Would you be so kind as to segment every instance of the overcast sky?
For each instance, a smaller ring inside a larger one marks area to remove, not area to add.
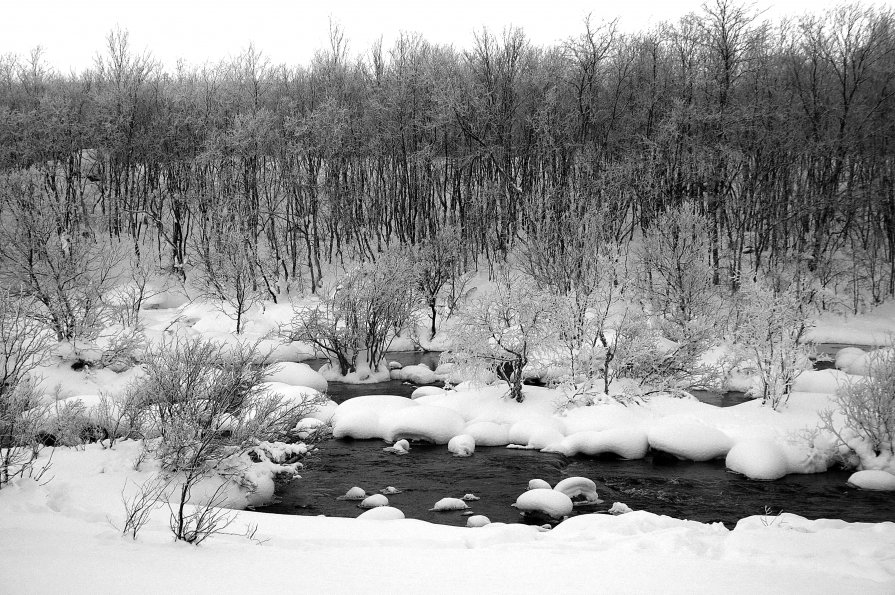
[[[484,26],[497,33],[510,24],[522,28],[533,42],[547,45],[580,33],[584,16],[591,12],[596,19],[619,17],[624,29],[635,30],[697,10],[704,0],[589,0],[515,0],[446,0],[434,2],[403,0],[260,0],[235,2],[231,0],[8,0],[4,5],[0,28],[0,55],[10,52],[24,55],[37,45],[43,46],[47,63],[64,72],[90,67],[108,32],[117,26],[129,32],[132,46],[139,51],[147,49],[169,69],[180,58],[192,64],[221,60],[240,53],[252,42],[275,63],[307,64],[315,50],[326,47],[329,18],[343,25],[353,55],[366,50],[382,35],[386,48],[400,31],[420,32],[430,41],[469,48],[473,32]],[[756,6],[769,9],[765,15],[771,18],[819,10],[835,4],[835,0],[759,0]]]

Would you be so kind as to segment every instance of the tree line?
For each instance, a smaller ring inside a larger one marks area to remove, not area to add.
[[[577,35],[547,48],[533,44],[521,30],[481,31],[469,49],[434,44],[415,34],[402,34],[390,49],[379,43],[353,57],[343,30],[332,26],[329,45],[304,66],[276,65],[252,46],[230,61],[165,70],[148,52],[135,51],[125,31],[111,32],[93,67],[80,73],[59,74],[44,63],[41,52],[0,56],[0,215],[4,239],[25,247],[6,259],[29,259],[51,238],[70,254],[102,240],[148,251],[178,274],[191,264],[242,269],[252,288],[276,297],[286,287],[318,291],[327,263],[372,260],[393,245],[422,245],[446,229],[457,231],[465,261],[499,263],[521,246],[550,245],[537,253],[558,263],[583,224],[611,245],[638,241],[669,209],[692,205],[705,223],[705,247],[715,285],[733,290],[764,271],[796,268],[855,310],[895,294],[895,37],[890,9],[850,3],[825,14],[771,22],[749,5],[713,0],[697,12],[637,33],[623,33],[615,22],[584,21]],[[33,234],[35,217],[45,233]]]

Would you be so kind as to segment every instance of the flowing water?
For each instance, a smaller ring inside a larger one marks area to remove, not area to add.
[[[376,440],[330,440],[305,462],[302,478],[281,487],[277,492],[278,502],[262,509],[274,513],[354,517],[362,512],[354,501],[336,500],[353,486],[360,486],[370,495],[392,485],[402,493],[387,496],[391,504],[404,512],[407,517],[445,524],[464,525],[467,518],[460,512],[430,512],[437,500],[471,493],[481,499],[469,503],[471,511],[501,522],[541,522],[523,519],[511,505],[527,487],[529,479],[541,478],[553,485],[565,477],[582,476],[595,480],[602,503],[576,509],[576,513],[605,511],[615,502],[622,502],[633,508],[681,518],[733,525],[738,519],[755,514],[790,512],[810,518],[832,518],[869,522],[895,521],[895,500],[891,494],[858,490],[847,486],[848,470],[811,475],[791,475],[773,482],[752,481],[727,471],[722,460],[706,463],[683,462],[659,455],[632,462],[608,458],[571,457],[517,449],[478,447],[472,457],[455,457],[443,446],[413,445],[408,455],[395,455],[382,450],[389,444]],[[364,394],[392,394],[408,396],[416,386],[396,381],[366,385],[330,384],[329,396],[338,402]],[[697,392],[699,400],[727,407],[748,400],[742,393]],[[389,354],[389,359],[406,365],[424,362],[433,367],[438,354],[405,354]]]

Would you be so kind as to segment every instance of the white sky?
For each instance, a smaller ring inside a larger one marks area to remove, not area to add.
[[[46,61],[62,73],[90,67],[96,54],[103,49],[106,35],[116,26],[129,31],[132,48],[138,51],[146,49],[170,69],[180,57],[193,64],[220,60],[240,53],[251,41],[275,63],[307,64],[315,51],[326,46],[330,17],[344,27],[352,56],[368,49],[374,40],[382,35],[386,49],[400,31],[418,31],[431,41],[469,48],[473,31],[485,26],[498,33],[507,25],[520,26],[536,44],[548,44],[581,33],[583,16],[592,12],[595,19],[619,17],[624,29],[636,30],[698,10],[703,0],[622,0],[615,2],[596,0],[449,0],[434,2],[403,0],[254,0],[24,0],[5,0],[0,21],[0,55],[10,52],[25,55],[38,44],[44,48]],[[756,6],[767,9],[769,18],[819,10],[835,4],[835,0],[759,0]],[[884,0],[883,4],[891,5],[895,0]]]

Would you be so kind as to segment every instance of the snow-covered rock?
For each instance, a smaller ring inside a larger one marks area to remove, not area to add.
[[[406,454],[410,451],[410,443],[406,440],[398,440],[393,446],[382,449],[386,452],[388,452],[401,455]]]
[[[804,371],[798,375],[793,384],[792,390],[799,392],[821,393],[826,394],[835,394],[839,388],[848,382],[848,375],[840,370],[822,370],[820,371]]]
[[[528,490],[535,489],[552,489],[549,483],[544,480],[540,479],[531,479],[528,484]]]
[[[381,494],[374,494],[367,497],[358,505],[362,508],[367,508],[367,509],[379,507],[384,507],[389,505],[388,499],[385,495]]]
[[[377,506],[366,511],[359,515],[356,519],[365,520],[374,520],[378,521],[399,520],[404,519],[405,517],[404,513],[399,509],[389,506]]]
[[[563,439],[565,429],[563,423],[555,417],[544,415],[523,418],[512,425],[508,432],[508,443],[524,446],[535,449],[541,449]]]
[[[482,515],[474,515],[467,518],[466,527],[475,528],[482,527],[491,523],[490,519],[486,516]]]
[[[571,498],[561,492],[552,489],[536,488],[525,492],[518,497],[514,505],[519,510],[526,513],[539,513],[557,519],[561,518],[570,514],[573,509],[573,504]]]
[[[847,483],[855,487],[866,490],[883,491],[895,491],[895,475],[881,470],[863,470],[854,473],[850,476]]]
[[[569,477],[560,481],[553,489],[564,494],[570,498],[581,497],[588,503],[592,503],[600,501],[596,491],[596,485],[592,480],[582,477]]]
[[[737,442],[729,451],[726,458],[726,466],[730,470],[756,480],[773,480],[781,478],[789,472],[789,468],[786,455],[776,443],[770,440],[757,438],[753,438]]]
[[[895,348],[882,348],[867,352],[853,360],[850,365],[844,368],[845,373],[855,375],[868,376],[874,367],[879,365],[883,362],[890,361],[895,355]]]
[[[624,459],[642,459],[648,451],[649,445],[646,433],[640,427],[621,427],[598,431],[585,431],[577,432],[543,449],[546,452],[557,452],[570,456],[581,454],[591,456],[597,456],[609,453],[615,454]]]
[[[328,383],[324,376],[314,370],[308,365],[303,363],[289,362],[283,362],[273,365],[264,377],[264,380],[268,382],[278,382],[292,386],[300,386],[312,388],[322,393],[327,391],[328,387]]]
[[[333,437],[338,438],[350,437],[360,439],[384,438],[384,430],[381,417],[397,410],[418,406],[415,402],[407,398],[394,395],[368,395],[349,399],[338,405],[333,414]]]
[[[674,417],[669,417],[661,420],[651,427],[648,434],[649,445],[654,449],[669,453],[681,459],[696,461],[706,461],[721,457],[726,456],[732,445],[732,440],[724,432],[696,421]]]
[[[614,502],[608,511],[611,515],[619,515],[629,513],[633,511],[629,506],[623,503],[619,502]]]
[[[470,508],[464,500],[457,498],[447,497],[449,498],[443,498],[437,501],[434,506],[430,511],[445,511],[464,510]]]
[[[388,487],[382,489],[380,492],[383,494],[388,495],[392,495],[401,493],[401,490],[393,486],[386,486]]]
[[[401,438],[426,441],[437,444],[447,444],[453,437],[462,433],[466,424],[462,416],[452,409],[430,405],[419,405],[392,412],[384,418],[383,438],[391,442]],[[408,401],[415,404],[415,401]]]
[[[470,456],[474,453],[476,444],[475,439],[471,436],[467,434],[463,434],[452,437],[448,444],[448,451],[457,456]]]
[[[356,486],[349,489],[344,495],[337,498],[337,499],[342,500],[362,500],[366,498],[366,492],[361,488]]]

